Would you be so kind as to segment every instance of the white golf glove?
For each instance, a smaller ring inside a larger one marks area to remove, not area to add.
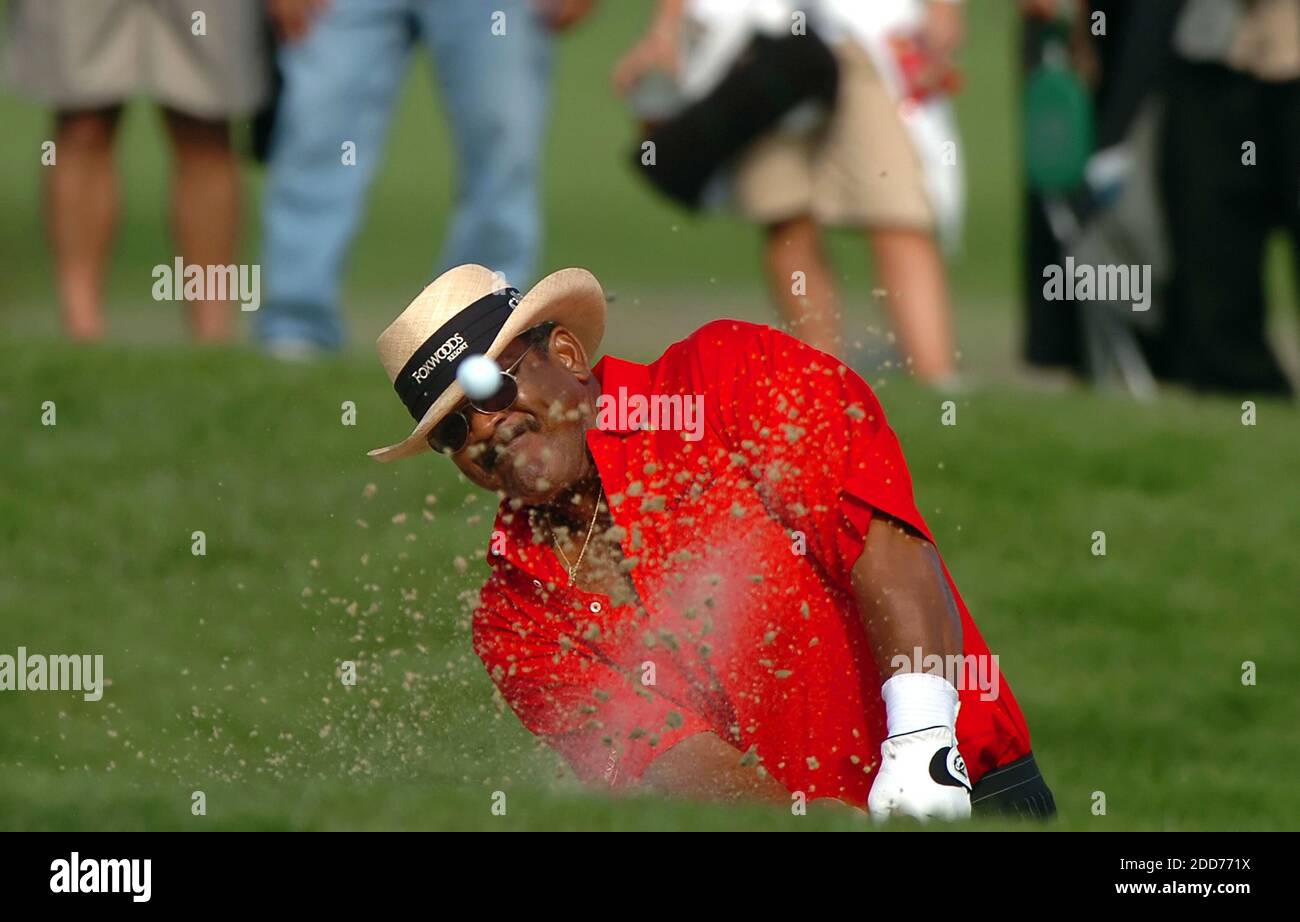
[[[893,816],[909,816],[924,822],[932,818],[949,821],[969,818],[971,811],[969,778],[957,745],[955,726],[959,703],[956,690],[946,679],[930,674],[906,673],[891,677],[882,687],[890,735],[881,745],[881,764],[868,799],[868,809],[873,819],[879,823]]]

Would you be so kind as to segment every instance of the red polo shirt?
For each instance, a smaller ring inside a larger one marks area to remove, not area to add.
[[[500,507],[495,528],[505,534],[504,554],[488,554],[492,570],[474,618],[474,647],[506,701],[527,728],[563,755],[578,776],[619,786],[635,782],[654,759],[687,736],[712,731],[761,763],[786,788],[865,805],[886,731],[881,682],[851,590],[850,571],[861,552],[874,509],[901,520],[931,537],[916,506],[900,445],[871,389],[845,365],[777,330],[733,320],[711,322],[646,366],[606,356],[594,369],[606,398],[659,395],[703,398],[703,437],[677,429],[589,430],[587,436],[645,615],[573,586],[542,529],[535,536],[526,512]],[[1029,731],[1004,677],[1000,675],[996,698],[965,681],[957,727],[959,745],[973,780],[1029,752]],[[987,658],[989,652],[945,568],[961,616],[965,655]]]

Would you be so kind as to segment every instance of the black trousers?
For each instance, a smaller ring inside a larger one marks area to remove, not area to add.
[[[1046,820],[1056,815],[1055,800],[1039,770],[1032,753],[987,773],[974,785],[971,795],[972,817],[1017,816]]]
[[[1143,101],[1160,81],[1169,58],[1169,40],[1182,0],[1143,0],[1142,4],[1127,0],[1091,0],[1090,9],[1106,14],[1107,38],[1095,44],[1100,66],[1099,81],[1093,88],[1096,140],[1099,149],[1118,143],[1126,137]],[[1087,371],[1081,315],[1076,301],[1047,301],[1043,293],[1045,267],[1064,264],[1064,252],[1047,219],[1041,196],[1026,188],[1023,200],[1023,253],[1020,284],[1024,311],[1023,350],[1026,361],[1035,366],[1068,368],[1081,373]],[[1022,19],[1021,69],[1026,74],[1043,58],[1043,45],[1052,32],[1052,25],[1033,18]]]
[[[1286,395],[1292,390],[1266,340],[1266,303],[1262,274],[1268,234],[1279,227],[1289,230],[1296,269],[1300,274],[1300,80],[1271,84],[1214,64],[1178,62],[1168,84],[1161,157],[1163,196],[1174,260],[1174,277],[1167,301],[1168,317],[1151,356],[1157,373],[1197,389]],[[1243,164],[1243,144],[1254,143],[1255,165]]]

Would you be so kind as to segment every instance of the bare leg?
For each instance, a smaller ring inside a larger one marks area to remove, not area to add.
[[[172,215],[175,240],[186,265],[229,265],[235,263],[239,216],[239,179],[236,156],[231,146],[227,121],[198,119],[172,110],[165,110],[165,120],[175,156],[175,171]],[[203,300],[190,303],[190,326],[195,339],[208,342],[225,340],[230,336],[230,301]]]
[[[801,216],[766,227],[765,258],[769,287],[784,319],[795,335],[814,347],[837,357],[841,355],[842,345],[837,298],[831,269],[821,246],[817,226],[810,216]]]
[[[917,378],[930,383],[941,383],[955,374],[955,348],[946,272],[934,235],[922,231],[898,229],[879,229],[868,232],[881,284],[887,293],[887,304],[904,358],[908,361]]]
[[[66,334],[75,339],[90,340],[101,338],[105,328],[102,300],[104,281],[118,213],[118,192],[112,154],[113,138],[120,114],[120,107],[90,111],[63,111],[56,114],[55,165],[47,168],[46,201],[47,224],[61,306],[61,319]]]

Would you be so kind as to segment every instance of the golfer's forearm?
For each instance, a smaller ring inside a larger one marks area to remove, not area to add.
[[[740,752],[712,733],[701,733],[683,740],[653,762],[642,778],[642,784],[662,793],[695,799],[716,800],[752,800],[789,803],[791,795],[783,786]]]
[[[892,519],[877,517],[871,522],[865,547],[852,571],[854,595],[882,681],[901,672],[926,672],[923,659],[931,655],[944,657],[961,655],[962,648],[961,617],[942,570],[937,552],[928,541],[910,533]]]

